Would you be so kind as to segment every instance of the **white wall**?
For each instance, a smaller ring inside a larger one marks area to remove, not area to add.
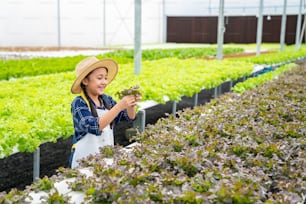
[[[112,45],[134,44],[134,4],[135,0],[0,0],[0,46],[60,46],[65,47],[69,46],[80,47],[102,47]],[[142,43],[155,43],[162,42],[165,34],[164,21],[164,11],[166,16],[208,16],[212,15],[217,16],[219,7],[219,0],[142,0]],[[225,15],[256,15],[258,12],[259,0],[224,0],[225,4]],[[283,0],[264,0],[264,15],[281,15],[283,11]],[[297,14],[300,0],[287,0],[287,14]],[[60,6],[60,22],[58,16],[58,6]]]
[[[56,28],[57,24],[56,19],[56,5],[50,1],[40,1],[38,2],[34,0],[22,1],[24,0],[2,0],[0,4],[0,46],[21,46],[30,45],[34,46],[43,45],[49,45],[56,44]]]
[[[111,45],[130,44],[134,44],[134,0],[60,0],[60,22],[58,16],[58,0],[0,0],[0,46],[59,46],[65,47],[69,46],[80,47],[101,47]],[[142,42],[149,43],[153,43],[160,42],[162,37],[161,27],[162,21],[162,0],[146,0],[142,2]]]

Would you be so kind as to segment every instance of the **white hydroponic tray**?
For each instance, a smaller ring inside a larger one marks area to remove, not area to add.
[[[71,197],[70,198],[71,203],[80,204],[84,202],[85,195],[84,192],[78,191],[72,191],[69,187],[69,183],[75,181],[75,178],[67,178],[53,184],[55,189],[50,190],[57,190],[59,194],[67,196]],[[48,197],[48,193],[43,191],[34,192],[34,191],[29,194],[29,195],[32,199],[28,198],[27,197],[26,202],[34,204],[38,204],[45,203],[47,202],[46,198]],[[92,168],[88,167],[90,168],[86,168],[78,169],[81,174],[83,174],[88,177],[93,176]],[[141,144],[136,142],[135,142],[121,149],[124,151],[128,152],[132,150],[134,146],[139,145]],[[113,159],[109,158],[106,158],[105,161],[107,165],[111,165],[113,163]]]

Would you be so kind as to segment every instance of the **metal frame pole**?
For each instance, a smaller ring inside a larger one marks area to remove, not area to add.
[[[61,45],[61,22],[60,18],[61,20],[60,9],[60,0],[57,0],[57,16],[58,30],[57,29],[58,33],[58,46],[60,49]]]
[[[141,70],[141,62],[142,58],[141,47],[141,0],[135,0],[135,35],[134,33],[135,38],[134,58],[134,73],[136,74],[140,74]]]
[[[103,46],[106,46],[106,0],[103,0]]]
[[[194,96],[194,106],[197,106],[198,104],[198,94],[197,92]]]
[[[224,27],[224,0],[220,0],[219,6],[219,10],[218,25],[218,49],[217,58],[218,60],[222,60],[223,56],[223,45],[225,28]]]
[[[133,123],[133,127],[139,130],[140,133],[144,132],[145,128],[146,114],[145,110],[139,110],[137,114],[136,120]]]
[[[174,100],[172,107],[172,114],[175,115],[176,113],[177,108],[177,104]]]
[[[40,149],[39,146],[33,154],[33,182],[35,182],[39,179],[40,175]]]
[[[162,9],[162,13],[163,11],[162,15],[163,25],[162,36],[162,40],[165,44],[167,41],[167,20],[166,11],[165,4],[165,0],[163,0],[162,3],[163,8]]]
[[[283,12],[281,25],[281,29],[280,44],[280,51],[283,51],[284,47],[285,39],[286,23],[286,14],[287,4],[287,0],[284,0]]]
[[[218,87],[218,96],[222,94],[222,85],[221,83]]]
[[[295,47],[297,51],[300,47],[300,36],[301,30],[302,14],[302,4],[303,0],[300,0],[299,12],[297,22],[296,32]]]
[[[260,54],[261,45],[262,41],[262,37],[263,23],[263,0],[260,0],[259,12],[258,16],[257,27],[257,41],[256,39],[257,44],[257,48],[256,55],[259,56]]]
[[[218,96],[218,88],[216,87],[214,87],[214,98],[215,100]]]

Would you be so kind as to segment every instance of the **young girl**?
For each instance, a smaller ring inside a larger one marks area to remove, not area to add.
[[[72,101],[71,110],[73,116],[74,132],[74,138],[73,153],[70,159],[72,169],[78,167],[78,160],[92,154],[99,153],[99,148],[108,145],[114,145],[114,140],[113,131],[114,125],[120,121],[131,121],[135,119],[136,115],[136,106],[141,97],[132,95],[123,97],[118,103],[110,96],[104,94],[105,89],[110,82],[114,79],[118,71],[118,66],[116,62],[110,59],[99,60],[95,57],[87,57],[76,65],[76,79],[71,88],[71,92],[74,94],[81,94]]]

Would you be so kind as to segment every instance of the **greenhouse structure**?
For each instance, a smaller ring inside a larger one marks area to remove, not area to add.
[[[26,1],[18,0],[5,0],[0,2],[0,46],[23,46],[64,47],[89,47],[98,48],[117,45],[134,44],[135,33],[140,32],[142,44],[171,42],[178,43],[217,43],[218,29],[218,17],[220,13],[220,5],[223,5],[224,25],[224,43],[256,43],[257,20],[262,14],[262,38],[263,42],[280,42],[281,28],[283,22],[285,31],[284,40],[286,44],[294,44],[296,39],[296,32],[301,32],[304,18],[300,18],[305,14],[305,0],[252,0],[248,1],[238,0],[193,0],[189,1],[179,0],[127,0],[123,1],[117,0],[93,0],[89,3],[84,0],[30,0]],[[141,29],[134,29],[140,21]],[[296,29],[299,24],[299,30]]]
[[[119,203],[165,203],[176,204],[194,203],[213,204],[217,203],[306,204],[306,34],[306,0],[25,0],[0,0],[0,203],[34,204],[47,203]],[[76,158],[80,152],[86,154]]]

